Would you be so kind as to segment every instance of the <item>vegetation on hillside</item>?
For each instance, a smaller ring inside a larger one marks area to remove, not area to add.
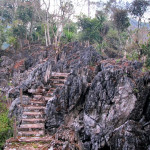
[[[87,43],[88,45],[91,44],[97,48],[101,52],[110,51],[117,54],[123,55],[124,51],[132,54],[131,50],[126,49],[135,44],[138,49],[137,51],[138,55],[141,55],[139,49],[141,49],[140,43],[138,38],[138,34],[141,27],[142,18],[147,10],[149,5],[149,1],[145,0],[135,0],[131,3],[126,6],[123,2],[119,3],[115,0],[110,0],[106,3],[107,2],[102,3],[104,9],[100,10],[101,8],[99,2],[95,3],[88,1],[87,5],[88,13],[88,17],[84,14],[77,17],[75,11],[77,6],[70,0],[58,0],[50,1],[40,0],[32,1],[20,0],[16,1],[10,0],[2,0],[0,8],[0,46],[2,46],[4,42],[6,42],[13,46],[16,50],[21,49],[24,45],[28,45],[30,50],[30,44],[39,42],[47,46],[53,44],[57,49],[61,43],[65,43],[72,42],[76,40]],[[138,22],[138,26],[135,30],[136,39],[132,39],[133,32],[129,31],[130,21],[129,15],[137,18]],[[90,17],[90,6],[98,6],[94,17]]]
[[[6,139],[7,139],[13,135],[12,132],[13,134],[12,129],[12,122],[8,117],[8,110],[6,101],[6,97],[4,96],[5,97],[1,97],[0,102],[0,149],[3,149],[3,147],[5,143]]]
[[[97,50],[103,54],[114,56],[123,56],[124,52],[129,53],[126,55],[132,56],[133,53],[137,53],[139,59],[144,55],[149,56],[141,51],[142,48],[139,37],[140,32],[142,19],[145,13],[149,7],[149,1],[145,0],[135,0],[131,3],[126,6],[123,2],[119,3],[115,0],[110,0],[106,3],[102,3],[104,9],[102,10],[99,2],[95,3],[88,1],[87,6],[88,12],[88,16],[83,14],[77,17],[75,11],[77,6],[70,0],[64,0],[50,1],[40,0],[32,1],[20,0],[16,1],[10,0],[2,0],[0,8],[0,47],[6,42],[13,46],[17,50],[22,49],[23,46],[26,45],[30,48],[30,44],[35,43],[39,43],[43,44],[47,46],[53,44],[57,49],[61,43],[65,43],[64,44],[78,40],[78,41],[93,45]],[[134,31],[129,29],[131,16],[137,19],[138,23],[138,27]],[[90,6],[98,6],[94,17],[90,17]],[[145,48],[147,44],[146,42]]]

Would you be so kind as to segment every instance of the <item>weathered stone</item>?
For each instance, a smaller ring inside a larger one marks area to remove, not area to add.
[[[131,62],[124,59],[115,60],[115,59],[104,59],[91,47],[85,47],[76,42],[65,46],[59,54],[56,64],[52,61],[49,60],[44,63],[37,65],[30,73],[26,80],[22,80],[21,84],[13,89],[9,90],[9,96],[14,98],[19,96],[21,87],[23,89],[23,93],[33,97],[33,94],[37,94],[36,91],[41,86],[45,91],[46,100],[48,101],[45,112],[46,114],[46,120],[45,125],[47,133],[54,134],[56,138],[50,146],[57,148],[59,142],[61,143],[59,148],[66,148],[75,149],[73,145],[67,143],[66,141],[72,142],[72,137],[70,135],[74,132],[78,136],[73,141],[79,144],[80,149],[91,150],[108,150],[112,149],[117,150],[125,150],[129,149],[136,150],[150,150],[150,139],[149,135],[150,131],[150,87],[150,74],[141,72],[141,69],[143,64],[138,62]],[[57,81],[59,72],[66,72],[70,74],[67,79],[64,77],[60,77],[60,82]],[[42,102],[31,100],[34,107],[44,106]],[[13,110],[16,111],[16,115],[22,114],[20,109],[19,111],[17,104],[13,104]],[[51,75],[51,71],[57,71],[52,80],[49,79]],[[26,68],[31,68],[33,65],[28,62],[28,59]]]
[[[142,130],[142,126],[138,123],[134,121],[130,120],[129,120],[119,127],[114,130],[111,138],[110,139],[110,143],[111,149],[120,150],[148,150],[148,149],[150,142],[149,137],[150,139],[149,133]]]
[[[9,117],[13,117],[13,116],[17,118],[18,123],[20,123],[23,111],[23,107],[21,106],[21,102],[20,97],[18,98],[16,98],[12,103],[9,109]],[[22,104],[25,105],[29,104],[30,102],[30,98],[27,96],[23,96],[22,99]]]

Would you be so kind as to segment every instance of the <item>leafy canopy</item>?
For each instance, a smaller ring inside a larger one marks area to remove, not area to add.
[[[120,9],[116,9],[113,16],[113,20],[114,24],[117,29],[117,30],[122,31],[126,30],[130,25],[129,20],[128,14],[126,10]]]
[[[148,6],[150,5],[150,2],[147,0],[134,0],[131,5],[130,10],[131,14],[138,17],[142,17],[146,11]]]
[[[88,40],[92,45],[92,43],[97,42],[101,43],[103,39],[102,34],[104,30],[104,23],[106,19],[106,18],[103,13],[98,13],[95,18],[92,19],[85,16],[82,16],[78,18],[78,24],[81,29],[81,39],[84,40]]]
[[[32,20],[33,14],[33,9],[34,8],[30,7],[19,6],[17,10],[17,18],[21,20],[22,20],[23,23],[26,24]]]

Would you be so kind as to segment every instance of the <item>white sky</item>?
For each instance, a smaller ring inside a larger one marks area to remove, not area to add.
[[[88,13],[87,0],[72,0],[73,4],[74,4],[75,12],[76,15],[80,15],[82,13],[87,15]],[[94,16],[96,9],[98,9],[96,6],[92,5],[91,4],[90,10],[91,16]],[[149,8],[145,14],[144,16],[146,21],[148,20],[149,17],[150,19],[150,6]],[[57,0],[50,0],[51,4],[52,7],[51,8],[52,11],[54,11],[53,9],[55,8],[56,10],[56,7],[54,7],[54,1],[56,2]],[[90,0],[90,1],[94,2],[98,2],[102,1],[100,2],[105,2],[105,3],[109,0]],[[134,0],[121,0],[122,2],[126,3],[126,2],[130,3]],[[48,2],[49,0],[44,0]],[[117,2],[121,1],[119,0],[117,0]],[[63,1],[67,1],[69,0],[65,0]]]

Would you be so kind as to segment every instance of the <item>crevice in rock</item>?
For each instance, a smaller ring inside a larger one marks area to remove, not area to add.
[[[100,150],[111,150],[111,148],[107,145],[106,144],[103,148],[97,149]]]
[[[147,97],[146,102],[143,108],[143,114],[145,117],[146,121],[150,121],[150,116],[148,115],[150,112],[150,92]]]
[[[23,91],[23,95],[31,97],[33,97],[33,94],[28,92],[29,91]]]

